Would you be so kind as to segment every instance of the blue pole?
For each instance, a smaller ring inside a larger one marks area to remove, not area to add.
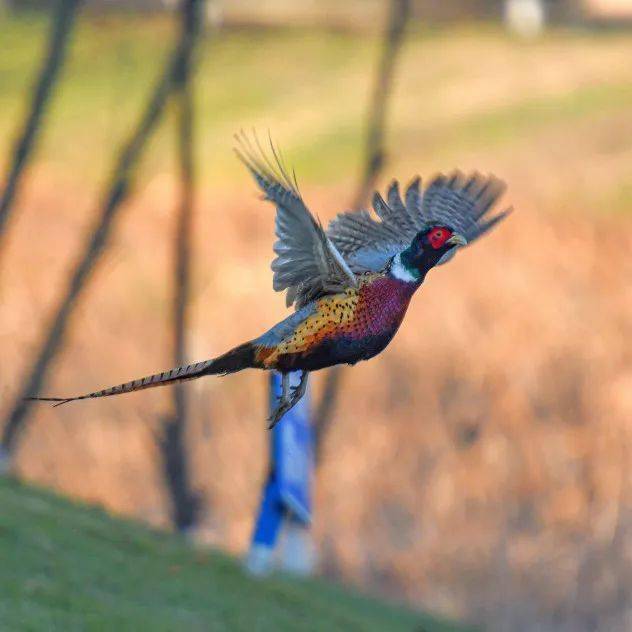
[[[294,408],[287,412],[269,433],[270,470],[262,490],[262,496],[252,538],[251,546],[246,561],[246,569],[255,574],[263,574],[272,570],[273,560],[280,533],[284,531],[286,539],[306,538],[312,515],[311,485],[313,474],[313,436],[309,408],[309,390]],[[275,372],[271,374],[269,387],[271,411],[281,394],[281,375]],[[300,372],[290,374],[290,386],[296,386],[300,380]],[[297,557],[294,549],[292,557]]]

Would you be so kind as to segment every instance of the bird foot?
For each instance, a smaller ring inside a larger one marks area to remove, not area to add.
[[[268,419],[269,424],[268,429],[271,430],[280,420],[283,416],[297,404],[300,399],[293,391],[289,398],[281,400],[278,406],[272,413]]]
[[[270,430],[279,422],[282,417],[298,403],[305,393],[307,384],[307,373],[304,372],[298,385],[285,389],[281,396],[277,407],[268,418],[269,425],[268,428]]]
[[[268,430],[273,429],[283,416],[290,408],[286,403],[282,403],[276,408],[268,418],[269,425],[268,426]]]

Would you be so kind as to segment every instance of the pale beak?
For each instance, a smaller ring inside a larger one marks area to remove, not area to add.
[[[468,242],[466,238],[458,233],[454,233],[446,240],[446,244],[453,246],[466,246]]]

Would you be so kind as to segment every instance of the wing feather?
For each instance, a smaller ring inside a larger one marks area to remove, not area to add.
[[[286,302],[289,306],[295,301],[298,307],[320,295],[334,291],[340,291],[350,286],[357,286],[357,279],[342,255],[322,227],[306,206],[299,191],[295,176],[291,178],[278,151],[270,139],[271,158],[264,152],[255,134],[253,143],[244,132],[234,136],[237,142],[236,153],[251,173],[266,198],[276,205],[275,232],[277,239],[273,247],[276,257],[272,263],[273,277],[273,288],[277,291],[287,290]]]
[[[402,200],[397,180],[387,190],[387,202],[377,191],[373,198],[373,209],[377,219],[366,211],[340,213],[328,226],[328,235],[354,272],[376,271],[382,269],[391,257],[408,247],[418,232],[436,224],[445,225],[464,236],[469,244],[490,230],[509,213],[510,209],[489,217],[489,212],[504,192],[505,184],[492,175],[484,176],[476,172],[466,176],[458,170],[446,175],[440,174],[434,178],[422,193],[420,177],[415,178],[408,187]],[[455,251],[440,262],[444,263],[451,259]]]

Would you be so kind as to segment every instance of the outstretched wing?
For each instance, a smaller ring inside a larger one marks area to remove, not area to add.
[[[504,183],[493,176],[483,176],[477,173],[465,176],[458,170],[447,176],[440,174],[433,179],[422,194],[420,178],[415,178],[408,188],[402,201],[397,180],[389,187],[386,201],[376,192],[373,198],[373,206],[377,219],[366,211],[340,213],[330,224],[327,232],[330,238],[355,273],[381,270],[392,256],[408,247],[414,237],[419,231],[436,224],[444,225],[464,236],[469,244],[488,231],[508,214],[508,210],[490,217],[488,214],[505,189]],[[444,263],[451,259],[455,249],[439,263]]]
[[[304,203],[295,180],[289,177],[277,151],[270,140],[270,147],[274,162],[264,153],[255,135],[253,144],[243,132],[235,137],[238,144],[235,152],[252,174],[267,199],[276,205],[275,233],[277,237],[274,247],[276,257],[272,263],[273,277],[273,288],[277,291],[287,290],[287,306],[296,301],[298,307],[323,294],[339,292],[348,287],[357,285],[357,279],[346,262],[319,222],[314,217]]]

